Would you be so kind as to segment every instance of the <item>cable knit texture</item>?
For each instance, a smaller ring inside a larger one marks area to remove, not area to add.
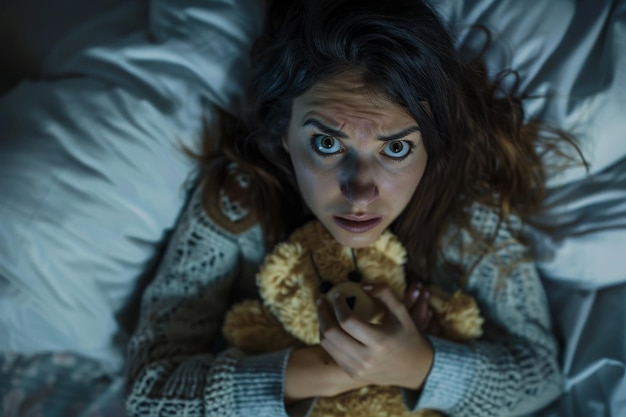
[[[472,345],[466,346],[431,337],[435,353],[434,363],[421,393],[404,392],[405,402],[409,409],[433,408],[452,416],[505,417],[523,415],[546,405],[558,396],[562,389],[562,378],[557,359],[557,344],[552,334],[547,300],[534,265],[529,257],[528,248],[515,239],[514,232],[519,232],[522,226],[517,218],[511,218],[510,223],[498,228],[499,217],[495,211],[476,204],[471,209],[473,230],[484,236],[493,237],[494,246],[488,251],[465,229],[458,234],[451,231],[444,260],[459,265],[468,275],[467,290],[475,297],[486,320],[484,336]],[[443,272],[434,279],[450,291],[455,290],[456,281],[448,279]]]
[[[283,402],[284,373],[289,350],[258,356],[247,356],[231,348],[219,350],[222,319],[236,293],[254,292],[254,272],[266,253],[258,224],[237,233],[202,210],[202,192],[196,191],[180,220],[155,279],[144,294],[140,324],[129,346],[127,407],[129,416],[155,416],[276,417],[308,414],[312,401],[303,401],[287,411]],[[510,232],[520,225],[514,221],[500,228],[496,235],[498,215],[492,210],[476,205],[471,208],[473,230],[485,236],[494,236],[495,249],[486,252],[469,231],[452,232],[435,282],[452,292],[458,279],[450,279],[443,266],[448,262],[461,267],[467,277],[467,289],[477,300],[487,321],[484,336],[473,345],[461,345],[431,337],[435,352],[434,362],[425,385],[420,392],[404,390],[404,400],[409,409],[432,408],[451,416],[465,417],[512,416],[531,411],[554,399],[560,393],[561,377],[557,364],[557,348],[550,331],[550,318],[544,293],[532,262],[527,258],[527,249],[516,240]]]

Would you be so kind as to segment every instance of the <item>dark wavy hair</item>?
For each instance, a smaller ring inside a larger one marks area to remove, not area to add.
[[[468,206],[476,201],[499,209],[503,221],[512,213],[526,220],[539,209],[543,198],[546,169],[542,161],[542,152],[558,151],[560,142],[575,143],[567,134],[525,121],[519,98],[501,88],[499,80],[490,80],[479,58],[464,59],[455,48],[451,36],[431,9],[420,0],[314,0],[307,1],[275,2],[267,16],[266,32],[256,44],[252,56],[254,72],[244,111],[239,119],[227,123],[222,134],[225,138],[217,149],[211,136],[207,142],[205,181],[215,185],[222,181],[223,166],[229,161],[235,161],[253,177],[253,205],[264,229],[268,245],[273,245],[310,216],[299,195],[290,159],[281,142],[290,120],[292,101],[316,84],[346,71],[355,72],[369,90],[382,94],[407,111],[418,122],[429,160],[423,178],[407,207],[391,227],[408,249],[410,269],[422,276],[430,276],[441,247],[442,236],[450,222],[469,229]],[[207,204],[215,204],[211,198],[206,198]]]

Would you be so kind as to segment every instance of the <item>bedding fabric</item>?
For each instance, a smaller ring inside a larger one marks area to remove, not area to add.
[[[539,228],[531,230],[537,249],[538,267],[543,277],[553,314],[555,329],[562,343],[562,361],[565,378],[564,395],[544,410],[532,415],[536,417],[607,417],[626,416],[626,326],[622,323],[626,313],[626,133],[626,122],[622,114],[626,106],[626,56],[623,52],[626,41],[626,0],[579,1],[564,0],[528,2],[493,0],[431,0],[433,4],[458,34],[459,47],[475,51],[481,48],[485,40],[484,32],[469,26],[482,25],[492,32],[491,45],[485,56],[492,75],[506,67],[519,72],[519,91],[535,98],[523,102],[528,118],[541,120],[574,133],[589,164],[589,173],[580,167],[555,174],[550,178],[545,212],[536,219],[538,225],[552,227],[551,232]],[[508,86],[513,87],[515,77],[507,77]]]
[[[190,18],[180,27],[178,20],[162,27],[157,41],[152,41],[144,18],[148,10],[143,2],[121,3],[66,33],[42,60],[41,81],[25,81],[0,98],[0,130],[3,135],[0,152],[0,193],[3,197],[0,207],[0,335],[0,350],[28,353],[69,350],[104,361],[112,372],[121,369],[124,334],[117,318],[177,217],[186,196],[185,186],[193,173],[193,160],[184,154],[184,149],[197,150],[203,125],[212,123],[212,106],[229,107],[244,83],[247,50],[259,29],[261,15],[252,3],[223,0],[206,2],[200,14],[205,37],[197,36],[198,25]],[[198,15],[180,1],[173,10],[181,18]],[[106,30],[112,25],[122,31]]]
[[[493,75],[502,69],[511,68],[519,73],[519,91],[533,98],[524,101],[524,107],[528,118],[541,120],[570,132],[576,137],[589,165],[589,173],[582,167],[552,173],[546,213],[538,222],[556,226],[557,232],[537,236],[542,252],[539,267],[546,276],[556,279],[579,282],[590,287],[600,287],[626,281],[626,263],[621,259],[626,250],[626,191],[624,179],[626,175],[626,132],[623,111],[626,107],[626,56],[623,52],[626,41],[626,0],[577,1],[571,0],[555,0],[534,2],[531,8],[525,2],[494,0],[430,0],[457,34],[460,49],[479,50],[487,40],[484,31],[476,29],[477,24],[491,31],[491,45],[484,56]],[[508,76],[506,85],[513,86],[516,77]]]
[[[624,314],[626,302],[626,282],[600,288],[582,288],[575,283],[546,279],[544,283],[549,297],[557,333],[563,345],[562,360],[565,379],[564,394],[546,409],[534,414],[535,417],[617,417],[626,416],[626,327],[624,325]]]
[[[214,106],[230,109],[241,91],[247,71],[247,50],[260,29],[259,3],[230,0],[205,1],[197,11],[194,4],[159,5],[159,18],[171,20],[155,26],[146,17],[156,10],[149,2],[108,0],[85,6],[69,0],[52,4],[29,0],[18,3],[24,41],[35,65],[37,80],[24,80],[0,98],[0,332],[0,414],[76,417],[124,415],[122,370],[127,332],[132,329],[134,294],[156,257],[186,198],[187,187],[192,180],[194,162],[182,150],[198,150],[203,127],[214,123]],[[43,12],[28,19],[27,11],[39,10]]]

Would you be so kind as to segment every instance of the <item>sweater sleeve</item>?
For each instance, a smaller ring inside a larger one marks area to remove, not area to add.
[[[459,344],[433,337],[430,338],[435,352],[433,365],[421,392],[403,390],[404,402],[410,410],[424,409],[434,409],[453,417],[488,416],[506,417],[522,415],[536,410],[546,405],[558,396],[562,389],[562,377],[558,363],[558,353],[557,344],[552,334],[549,310],[545,294],[533,262],[528,259],[527,248],[514,238],[511,229],[503,225],[498,231],[495,240],[495,248],[491,253],[470,257],[462,262],[465,268],[473,267],[468,283],[468,291],[476,298],[485,320],[484,335],[475,343],[468,345]],[[473,223],[481,233],[495,232],[498,215],[484,207],[474,208]],[[464,251],[476,252],[476,245],[467,233],[462,238]]]
[[[241,234],[234,234],[221,227],[204,212],[201,202],[201,191],[196,191],[181,218],[155,278],[143,295],[139,327],[129,343],[126,408],[129,416],[231,416],[279,417],[288,415],[284,405],[283,395],[284,373],[289,353],[287,350],[256,356],[246,356],[241,352],[232,348],[213,354],[213,347],[220,336],[223,317],[229,306],[230,293],[239,270],[242,256]],[[302,407],[300,414],[306,414],[308,407]]]

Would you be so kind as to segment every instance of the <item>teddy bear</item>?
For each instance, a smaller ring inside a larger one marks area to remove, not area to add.
[[[222,331],[227,341],[247,354],[258,354],[287,348],[316,345],[320,342],[318,317],[315,300],[321,295],[329,299],[339,292],[356,316],[371,323],[380,323],[384,310],[379,302],[370,297],[360,286],[364,284],[386,284],[402,299],[406,286],[405,275],[406,250],[394,234],[387,229],[372,245],[354,249],[339,244],[318,220],[314,220],[294,231],[287,240],[279,244],[266,257],[256,277],[261,300],[246,300],[232,307],[226,316]],[[441,415],[433,410],[421,410],[410,414],[404,406],[399,388],[388,386],[368,386],[333,397],[319,397],[310,415],[314,417],[399,417],[406,416],[433,417]],[[435,311],[442,337],[462,343],[469,343],[481,335],[483,319],[473,298],[459,291],[451,296],[433,286],[429,286],[431,308]]]

